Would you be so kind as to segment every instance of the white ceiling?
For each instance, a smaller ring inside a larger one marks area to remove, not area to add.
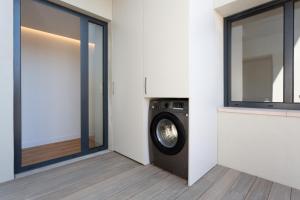
[[[21,22],[22,26],[23,26],[59,35],[76,39],[80,39],[80,18],[77,16],[45,4],[32,0],[21,1]]]

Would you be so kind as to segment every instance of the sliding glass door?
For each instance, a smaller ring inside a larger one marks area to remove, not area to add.
[[[48,2],[37,0],[15,0],[14,56],[15,94],[14,98],[15,112],[15,169],[16,173],[36,168],[94,152],[107,149],[107,127],[108,121],[107,100],[107,24],[103,22],[69,10]]]
[[[103,74],[103,27],[97,24],[89,22],[88,25],[89,35],[88,33],[89,49],[89,61],[88,59],[89,67],[88,66],[89,74],[89,148],[93,149],[99,147],[103,145],[103,104],[104,98],[103,83],[104,79]]]

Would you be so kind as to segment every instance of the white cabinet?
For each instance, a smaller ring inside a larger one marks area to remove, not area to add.
[[[143,45],[144,61],[143,65],[146,90],[146,97],[188,97],[188,1],[184,0],[144,0],[144,17],[143,24],[144,28],[143,35]]]
[[[201,1],[197,0],[113,0],[113,9],[112,31],[113,35],[112,56],[113,79],[115,87],[112,105],[113,109],[112,124],[114,136],[114,150],[144,164],[149,163],[148,142],[148,110],[147,103],[150,98],[159,97],[176,98],[189,97],[189,177],[188,185],[193,184],[217,163],[217,107],[222,104],[222,70],[223,66],[222,57],[222,20],[214,11],[214,0]]]
[[[188,97],[188,25],[187,20],[188,16],[188,1],[176,0],[113,0],[113,7],[112,34],[112,72],[113,86],[112,109],[113,149],[118,152],[141,163],[146,164],[149,162],[148,145],[148,131],[147,124],[148,106],[147,108],[148,97]]]
[[[144,93],[142,59],[142,1],[138,0],[114,0],[113,8],[114,18],[112,22],[112,70],[113,86],[112,109],[113,149],[118,152],[143,164],[148,164],[148,155],[147,132],[144,128],[145,120],[143,116],[144,110],[143,111]]]

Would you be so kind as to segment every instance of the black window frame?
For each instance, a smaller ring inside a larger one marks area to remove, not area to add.
[[[25,0],[13,0],[14,11],[14,34],[13,36],[14,40],[13,51],[14,91],[14,170],[15,174],[24,172],[68,160],[98,152],[108,149],[108,106],[108,23],[90,16],[78,12],[46,0],[32,0],[71,14],[80,18],[80,39],[81,43],[80,48],[80,72],[81,86],[80,84],[81,95],[80,99],[81,103],[80,107],[81,111],[81,151],[75,154],[53,159],[39,163],[26,166],[22,166],[22,118],[21,114],[22,108],[21,97],[22,93],[21,88],[21,16],[21,2]],[[89,113],[88,96],[88,83],[89,79],[88,74],[89,67],[88,58],[88,23],[90,22],[99,25],[103,28],[103,145],[98,147],[92,148],[89,147],[89,123],[88,119]]]
[[[294,103],[294,36],[294,4],[299,0],[275,0],[270,2],[233,15],[228,17],[224,18],[224,107],[243,107],[254,108],[277,109],[296,110],[300,110],[300,103]],[[284,87],[283,102],[260,102],[238,101],[232,101],[231,98],[231,33],[232,23],[243,19],[263,13],[281,7],[283,8],[284,23],[283,28],[284,41],[283,48]]]

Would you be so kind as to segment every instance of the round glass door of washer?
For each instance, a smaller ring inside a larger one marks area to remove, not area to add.
[[[178,117],[171,113],[167,112],[163,112],[158,114],[152,119],[150,126],[150,134],[152,142],[157,149],[161,152],[168,155],[175,155],[179,153],[183,148],[185,144],[185,129],[182,122],[180,121]]]
[[[178,132],[176,126],[171,120],[165,119],[161,119],[158,123],[156,129],[156,136],[161,145],[167,148],[171,148],[175,147],[178,141]]]

